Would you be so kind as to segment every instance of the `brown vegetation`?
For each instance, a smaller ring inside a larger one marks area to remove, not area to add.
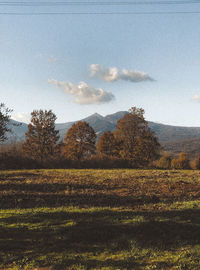
[[[108,269],[112,270],[119,269],[199,269],[200,259],[200,200],[200,171],[172,171],[150,170],[26,170],[21,171],[0,171],[0,197],[1,201],[0,218],[0,269],[18,270],[23,269],[47,269],[51,270],[66,269]]]
[[[95,132],[92,127],[90,127],[88,123],[80,121],[76,123],[72,125],[72,126],[68,131],[65,138],[65,144],[63,148],[65,157],[72,160],[77,160],[79,161],[85,159],[89,157],[93,154],[95,153],[95,148],[96,136]]]
[[[126,114],[123,118],[119,120],[116,127],[115,136],[120,145],[120,156],[128,161],[135,167],[148,165],[147,164],[151,161],[157,158],[160,148],[160,146],[154,134],[150,129],[147,122],[144,118],[144,109],[134,107],[130,109],[129,114]]]
[[[113,133],[109,131],[106,131],[105,133],[100,136],[97,146],[97,149],[98,153],[111,157],[119,157],[119,144],[116,139]]]
[[[192,177],[188,172],[182,171],[134,170],[70,170],[35,170],[33,171],[26,171],[4,172],[0,173],[0,192],[1,208],[21,208],[44,207],[74,206],[85,207],[101,206],[112,207],[122,207],[127,206],[132,207],[152,203],[178,201],[184,201],[192,198],[196,199],[200,198],[200,182],[195,179],[199,179],[199,171],[191,172]]]
[[[179,158],[176,158],[172,159],[171,164],[171,168],[174,169],[188,169],[189,167],[189,160],[188,160],[185,152],[181,152],[178,157]]]
[[[57,153],[58,149],[58,145],[57,143],[59,138],[58,133],[59,132],[55,130],[55,124],[56,116],[51,110],[47,111],[40,110],[38,111],[36,110],[31,113],[31,122],[28,126],[28,131],[26,134],[26,140],[22,147],[23,152],[25,156],[34,160],[38,160],[42,164],[45,160],[49,160],[53,158]]]
[[[190,161],[185,152],[180,153],[178,157],[174,157],[167,153],[162,154],[160,146],[157,139],[154,134],[150,129],[147,122],[144,118],[144,109],[134,107],[117,122],[116,130],[113,132],[107,131],[101,135],[98,142],[95,141],[97,136],[92,128],[88,123],[80,121],[72,125],[66,134],[64,142],[58,142],[59,138],[58,132],[55,128],[56,115],[51,111],[36,110],[32,112],[31,122],[28,127],[28,131],[26,134],[26,140],[23,144],[19,143],[12,143],[8,145],[1,146],[0,157],[0,169],[15,168],[140,168],[145,168],[176,169],[200,169],[200,161],[198,155]],[[5,126],[9,118],[9,114],[10,110],[6,108],[4,104],[0,104],[0,132],[1,140],[5,139],[5,132],[9,130]]]

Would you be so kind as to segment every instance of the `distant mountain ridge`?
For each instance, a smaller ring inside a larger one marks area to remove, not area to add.
[[[185,127],[166,125],[149,121],[148,123],[150,128],[154,131],[164,149],[168,150],[172,152],[178,152],[184,149],[184,145],[187,145],[187,152],[191,148],[193,152],[200,152],[200,127]],[[88,117],[79,121],[85,121],[89,123],[93,128],[96,132],[98,137],[102,134],[107,130],[114,131],[118,120],[122,118],[128,111],[120,111],[113,114],[110,114],[105,117],[97,113],[95,113]],[[7,134],[8,142],[13,141],[23,141],[25,138],[25,134],[28,128],[28,125],[24,123],[21,123],[11,119],[9,124],[9,128],[11,128],[12,132]],[[73,122],[61,123],[56,124],[56,129],[59,130],[61,140],[63,140],[67,131],[76,121]]]
[[[75,123],[79,121],[83,121],[87,122],[90,126],[92,126],[95,131],[96,132],[98,137],[106,131],[108,130],[113,131],[115,130],[116,124],[118,120],[124,116],[127,112],[125,111],[121,111],[104,117],[101,115],[97,113],[95,113],[88,117],[81,120],[76,121],[72,122],[69,122],[61,124],[56,124],[56,129],[59,130],[60,135],[61,139],[64,139],[66,133],[69,128]]]

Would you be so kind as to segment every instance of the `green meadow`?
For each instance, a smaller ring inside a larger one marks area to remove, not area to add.
[[[44,270],[55,269],[82,269],[195,269],[200,269],[200,171],[188,171],[130,170],[34,170],[0,171],[0,269],[39,269]]]

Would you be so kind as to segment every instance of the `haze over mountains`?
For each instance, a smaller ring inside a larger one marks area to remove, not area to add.
[[[184,151],[192,155],[200,153],[200,127],[185,127],[166,125],[153,122],[148,122],[150,127],[155,133],[164,149],[171,152],[177,153],[181,151]],[[104,117],[96,113],[88,117],[81,120],[89,123],[93,128],[96,132],[98,137],[102,134],[107,130],[114,131],[118,120],[124,116],[128,112],[124,111],[120,111],[113,114],[108,115]],[[7,133],[8,142],[13,141],[23,141],[25,138],[25,134],[28,128],[28,125],[24,123],[21,123],[11,119],[9,126],[12,130],[12,133]],[[74,122],[69,122],[65,123],[60,123],[56,124],[56,129],[59,130],[61,140],[63,140],[67,130],[71,127]]]

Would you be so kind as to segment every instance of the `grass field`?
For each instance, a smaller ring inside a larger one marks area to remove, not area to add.
[[[70,269],[181,269],[200,269],[200,171],[169,171],[147,170],[24,170],[20,171],[0,171],[0,269]]]

